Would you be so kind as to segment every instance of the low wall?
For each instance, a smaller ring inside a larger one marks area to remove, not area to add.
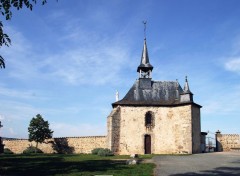
[[[89,136],[85,137],[74,137],[54,138],[50,139],[45,142],[47,143],[38,144],[38,148],[42,150],[45,153],[91,153],[91,151],[95,148],[107,148],[106,140],[106,136]],[[26,139],[5,139],[3,140],[4,148],[9,148],[12,152],[17,153],[21,153],[28,147],[32,145],[32,146],[36,146],[36,142],[30,142]]]
[[[217,151],[227,151],[236,150],[240,150],[240,134],[222,134],[219,132],[217,132],[216,135],[216,141],[217,147]]]

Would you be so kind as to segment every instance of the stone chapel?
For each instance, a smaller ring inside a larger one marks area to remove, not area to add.
[[[201,135],[200,112],[201,106],[197,104],[193,101],[193,94],[190,90],[187,78],[186,78],[183,90],[178,81],[156,81],[152,80],[152,75],[153,67],[150,63],[147,47],[146,39],[145,37],[142,53],[141,62],[137,69],[139,77],[134,83],[123,99],[117,101],[112,104],[113,109],[107,119],[107,126],[108,130],[107,139],[107,147],[112,150],[116,154],[167,154],[184,153],[189,154],[201,152]]]

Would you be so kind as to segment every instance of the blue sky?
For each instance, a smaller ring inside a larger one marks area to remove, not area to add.
[[[209,131],[214,132],[218,129],[224,133],[240,133],[239,123],[240,119],[240,30],[240,1],[234,0],[163,0],[110,0],[67,0],[49,1],[45,6],[37,5],[32,12],[28,10],[14,11],[12,21],[4,21],[5,32],[9,34],[12,40],[12,46],[8,48],[3,46],[0,50],[6,61],[6,69],[0,69],[0,118],[4,126],[0,132],[1,136],[9,137],[28,138],[27,128],[32,117],[39,113],[49,122],[51,128],[54,132],[54,137],[71,136],[106,135],[106,119],[112,108],[111,103],[115,102],[115,94],[118,89],[121,99],[139,76],[136,71],[139,64],[143,45],[143,20],[147,20],[147,42],[150,60],[153,67],[153,80],[170,81],[178,79],[182,87],[187,74],[191,90],[194,94],[194,101],[203,106],[201,110],[202,131]]]

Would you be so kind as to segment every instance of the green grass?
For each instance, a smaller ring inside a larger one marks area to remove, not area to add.
[[[37,154],[35,155],[0,155],[0,175],[12,175],[10,176],[19,175],[17,176],[25,175],[23,176],[30,175],[28,176],[35,175],[44,176],[51,175],[60,176],[68,175],[72,176],[76,175],[81,176],[106,175],[121,176],[149,176],[153,175],[153,170],[155,165],[151,163],[146,164],[130,165],[126,165],[126,160],[130,156],[120,156],[102,157],[95,155],[80,154],[76,155],[44,154]]]
[[[140,154],[139,159],[150,159],[156,156],[189,156],[192,154],[147,154],[143,155],[141,155]]]
[[[160,156],[156,154],[146,154],[144,155],[139,155],[139,159],[150,159],[154,157],[155,156]]]

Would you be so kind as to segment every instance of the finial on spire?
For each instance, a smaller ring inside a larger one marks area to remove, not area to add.
[[[191,93],[191,90],[190,92],[188,81],[187,76],[185,76],[185,80],[184,91],[186,93]]]
[[[143,21],[144,27],[144,39],[146,39],[146,27],[147,21],[145,21],[147,20]]]

